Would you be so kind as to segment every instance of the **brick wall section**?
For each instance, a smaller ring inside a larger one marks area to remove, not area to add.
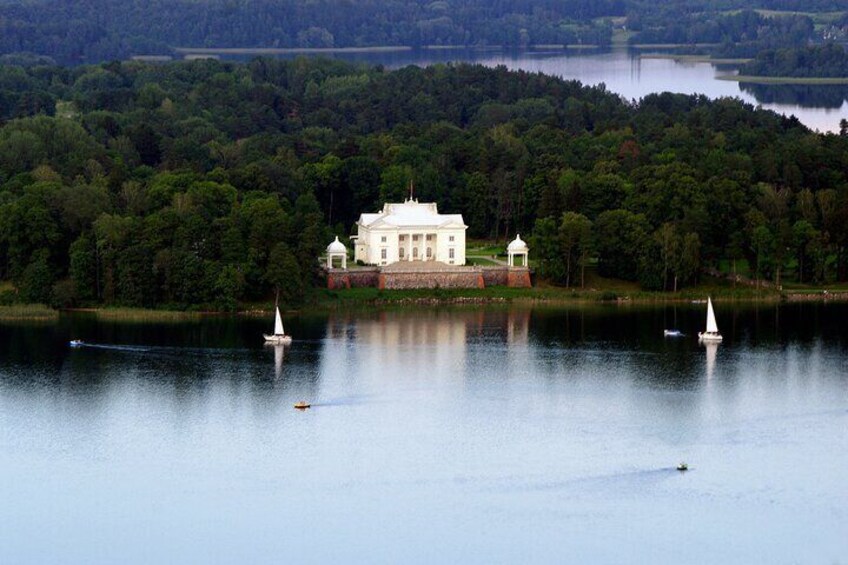
[[[377,287],[380,271],[379,267],[373,268],[343,269],[332,268],[327,270],[327,287],[332,290],[344,288],[369,287]]]
[[[482,267],[482,274],[485,286],[487,287],[496,286],[507,286],[508,282],[508,267],[502,267]]]
[[[515,288],[530,288],[531,286],[530,270],[526,268],[510,268],[507,274],[507,286]]]
[[[523,288],[532,287],[530,270],[522,267],[491,266],[493,267],[466,267],[436,268],[431,270],[413,269],[390,269],[384,270],[378,267],[361,267],[350,269],[326,269],[327,287],[329,290],[360,287],[375,287],[381,289],[446,288],[483,288],[493,286],[505,286]]]

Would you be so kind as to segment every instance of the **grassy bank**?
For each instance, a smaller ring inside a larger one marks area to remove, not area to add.
[[[666,49],[689,48],[711,48],[718,47],[722,44],[716,43],[679,43],[675,44],[673,43],[644,43],[640,44],[636,43],[632,43],[628,46],[633,49],[643,50],[644,49]]]
[[[320,309],[342,309],[391,305],[422,304],[456,304],[541,303],[556,305],[587,303],[605,303],[626,304],[631,303],[690,302],[694,300],[702,300],[709,296],[718,301],[742,301],[775,302],[783,299],[781,293],[771,290],[746,287],[733,287],[718,283],[701,285],[683,290],[676,293],[643,291],[628,287],[587,288],[583,289],[546,286],[526,288],[493,287],[481,289],[441,289],[381,290],[374,288],[357,288],[323,292],[318,298],[316,307]]]
[[[720,80],[733,81],[742,83],[761,84],[771,84],[775,85],[786,84],[809,85],[844,85],[848,84],[848,77],[778,77],[762,76],[740,75],[722,75],[715,77]]]
[[[639,56],[643,59],[666,59],[681,63],[703,63],[731,65],[740,65],[751,61],[753,59],[747,58],[715,58],[708,55],[687,55],[664,53],[646,53]]]
[[[58,319],[58,311],[41,304],[16,304],[14,305],[0,306],[0,321],[18,321],[22,320],[37,321],[53,321]]]

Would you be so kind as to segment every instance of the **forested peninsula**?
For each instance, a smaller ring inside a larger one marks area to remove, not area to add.
[[[413,180],[417,197],[464,216],[470,237],[504,240],[518,231],[528,236],[540,279],[576,286],[587,263],[605,276],[637,281],[646,289],[677,289],[696,281],[702,268],[729,261],[748,263],[752,276],[769,280],[844,281],[848,275],[848,136],[813,133],[794,120],[732,100],[659,93],[631,103],[604,89],[538,74],[464,64],[388,71],[325,60],[256,60],[244,65],[205,61],[155,65],[133,62],[81,67],[0,68],[0,279],[12,282],[0,295],[3,302],[41,302],[57,306],[106,305],[232,309],[245,302],[269,299],[278,287],[286,305],[298,305],[322,280],[317,258],[335,234],[345,241],[359,213],[402,198]]]
[[[820,46],[810,46],[802,48],[784,49],[772,49],[760,52],[754,60],[741,66],[739,73],[746,76],[807,78],[844,78],[848,81],[848,53],[843,46],[835,44],[828,44]]]

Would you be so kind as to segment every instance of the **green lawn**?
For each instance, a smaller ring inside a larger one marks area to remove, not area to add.
[[[506,256],[506,250],[508,242],[497,243],[490,240],[466,240],[466,256],[482,256],[501,255]]]
[[[502,265],[490,259],[479,257],[470,257],[466,256],[466,265],[491,266],[497,266]]]

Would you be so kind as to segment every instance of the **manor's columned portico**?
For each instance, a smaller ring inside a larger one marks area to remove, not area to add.
[[[420,203],[416,200],[408,199],[403,203],[386,203],[380,213],[362,213],[357,224],[357,235],[351,237],[354,242],[354,259],[370,265],[383,266],[402,261],[437,261],[450,265],[465,265],[465,225],[461,214],[439,214],[435,203]]]

